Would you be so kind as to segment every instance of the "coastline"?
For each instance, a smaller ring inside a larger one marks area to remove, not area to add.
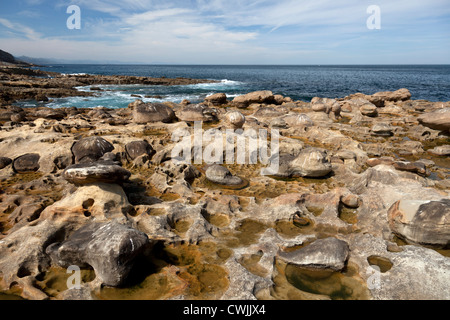
[[[93,108],[23,108],[9,105],[19,99],[36,99],[91,94],[75,90],[77,86],[112,84],[147,84],[170,85],[204,83],[208,80],[112,76],[42,74],[24,75],[16,69],[13,74],[0,76],[3,86],[0,111],[0,289],[7,295],[36,300],[143,299],[267,300],[324,299],[372,300],[450,299],[449,282],[449,218],[450,166],[450,103],[412,100],[408,89],[369,95],[357,93],[338,99],[316,97],[309,102],[299,101],[267,91],[250,92],[231,99],[222,93],[209,96],[200,104],[180,103],[144,103],[138,99],[123,109]],[[280,134],[280,171],[274,176],[260,175],[261,164],[223,164],[226,170],[204,164],[175,164],[171,152],[177,145],[173,138],[180,129],[195,140],[195,122],[202,123],[202,135],[207,143],[200,147],[201,152],[215,146],[207,132],[211,128],[223,134],[228,128],[240,136],[239,130],[266,130],[271,138],[276,129]],[[67,267],[79,265],[83,275],[79,290],[69,290]]]

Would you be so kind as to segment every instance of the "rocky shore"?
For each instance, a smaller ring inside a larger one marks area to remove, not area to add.
[[[138,99],[126,109],[22,108],[10,105],[13,100],[76,94],[74,87],[109,83],[176,84],[195,80],[122,77],[53,75],[40,78],[3,71],[1,76],[0,148],[0,298],[51,299],[280,299],[284,300],[307,299],[450,299],[450,159],[450,103],[412,100],[408,89],[371,95],[357,93],[342,99],[314,98],[311,102],[297,101],[266,91],[248,93],[230,100],[223,94],[212,95],[199,105],[184,103],[146,104]],[[180,129],[194,136],[194,121],[203,121],[203,130],[277,129],[280,133],[278,174],[261,176],[261,164],[209,166],[205,164],[177,164],[170,156],[175,144],[171,135]],[[81,285],[79,289],[68,289],[69,266],[81,267]]]
[[[110,76],[100,75],[78,74],[68,75],[52,72],[45,72],[37,69],[27,68],[15,65],[0,65],[0,106],[8,105],[20,100],[33,100],[46,102],[53,98],[57,98],[77,96],[93,96],[97,92],[83,92],[76,89],[76,87],[86,86],[107,85],[131,85],[135,84],[146,85],[162,85],[167,86],[196,84],[213,82],[209,80],[180,78],[161,78],[126,76]],[[91,90],[96,91],[95,86]]]

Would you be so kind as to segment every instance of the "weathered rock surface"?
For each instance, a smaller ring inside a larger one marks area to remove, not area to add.
[[[299,155],[293,160],[289,164],[290,171],[290,175],[293,176],[311,177],[314,178],[327,176],[332,171],[332,167],[330,163],[327,158],[327,154],[321,150],[312,148],[310,148],[301,151]]]
[[[401,200],[395,203],[389,210],[389,224],[392,231],[399,236],[410,242],[440,248],[447,248],[450,244],[450,199],[444,199],[439,201]]]
[[[7,157],[0,157],[0,169],[2,169],[6,167],[10,164],[12,163],[12,159],[11,159]]]
[[[62,267],[66,268],[72,265],[83,267],[91,266],[103,284],[111,286],[120,286],[126,279],[133,266],[134,260],[141,254],[150,243],[147,235],[129,227],[114,222],[104,223],[94,223],[96,222],[85,225],[75,232],[65,241],[61,243],[55,243],[46,248],[46,252],[51,258],[54,263]]]
[[[344,267],[349,255],[349,247],[346,242],[335,238],[326,238],[328,239],[317,240],[311,244],[305,247],[292,252],[287,253],[283,252],[278,254],[278,257],[282,259],[286,262],[297,266],[314,268],[325,269],[330,269],[336,271],[341,271]]]
[[[196,105],[189,105],[180,110],[176,112],[177,117],[182,121],[190,122],[201,121],[206,122],[217,121],[217,112],[214,108],[210,108],[205,105],[198,104]]]
[[[272,92],[270,91],[255,91],[257,92],[252,92],[245,95],[239,96],[234,98],[232,102],[232,104],[239,108],[245,108],[249,106],[254,103],[271,103],[275,102],[274,96]]]
[[[232,175],[230,171],[227,168],[220,165],[212,165],[207,168],[205,175],[206,174],[207,179],[215,183],[223,185],[239,185],[243,183],[243,180],[240,178]]]
[[[120,184],[128,180],[131,175],[129,171],[117,165],[113,162],[109,161],[97,161],[99,162],[77,164],[69,167],[64,170],[63,175],[64,179],[71,183],[78,185],[96,183],[100,182],[107,183],[115,183]]]
[[[137,104],[133,109],[133,119],[135,123],[140,124],[144,124],[157,122],[161,122],[165,123],[173,121],[175,118],[175,114],[172,108],[164,104],[158,103],[151,103],[147,104]]]
[[[230,112],[229,112],[225,115],[227,123],[230,127],[232,129],[237,130],[235,129],[240,129],[244,126],[246,119],[244,115],[238,111],[232,111]]]
[[[91,162],[99,160],[105,153],[110,152],[114,150],[114,146],[109,142],[103,138],[99,137],[89,137],[81,140],[75,143],[72,148],[72,152],[75,158],[75,163],[86,162]]]
[[[40,156],[39,154],[26,154],[14,159],[13,164],[13,170],[19,173],[33,172],[39,170],[40,166],[39,164]]]
[[[423,125],[432,129],[436,130],[445,131],[449,131],[450,129],[450,108],[444,108],[442,109],[431,113],[427,113],[423,115],[419,116],[418,121]]]
[[[146,141],[145,140],[142,140],[138,141],[134,141],[127,144],[126,143],[125,149],[128,156],[133,160],[134,160],[140,156],[144,155],[148,155],[150,158],[156,153],[152,146]]]
[[[218,94],[214,94],[205,98],[205,102],[209,105],[216,106],[220,106],[228,103],[227,98],[227,97],[225,93],[216,93]]]

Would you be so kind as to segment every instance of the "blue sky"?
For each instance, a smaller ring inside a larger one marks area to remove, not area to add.
[[[76,0],[72,1],[54,0],[0,0],[0,48],[17,56],[25,55],[34,57],[77,60],[114,61],[145,63],[210,64],[450,64],[450,0],[283,0],[272,1],[264,0],[177,0],[173,1],[151,0]],[[78,5],[81,11],[81,30],[68,30],[66,23],[71,14],[66,13],[68,5]],[[369,30],[366,23],[370,16],[366,9],[371,5],[377,5],[381,10],[381,30]]]

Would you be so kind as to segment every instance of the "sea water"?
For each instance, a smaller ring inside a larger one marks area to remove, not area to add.
[[[413,100],[450,101],[450,65],[374,65],[318,66],[286,66],[204,65],[48,65],[39,68],[43,70],[69,74],[120,75],[177,78],[177,77],[214,80],[219,82],[189,85],[169,86],[143,85],[94,85],[102,91],[95,91],[95,97],[75,97],[54,99],[44,105],[55,108],[72,106],[91,108],[101,106],[111,108],[124,108],[139,97],[145,102],[162,102],[169,101],[178,103],[186,99],[194,103],[202,102],[208,95],[216,93],[225,93],[230,100],[239,95],[258,90],[268,90],[296,100],[309,101],[314,97],[341,98],[357,92],[372,94],[381,91],[393,91],[403,88],[410,89]],[[33,107],[38,105],[34,100],[20,103],[26,107]],[[91,87],[78,87],[79,91],[91,91]]]

